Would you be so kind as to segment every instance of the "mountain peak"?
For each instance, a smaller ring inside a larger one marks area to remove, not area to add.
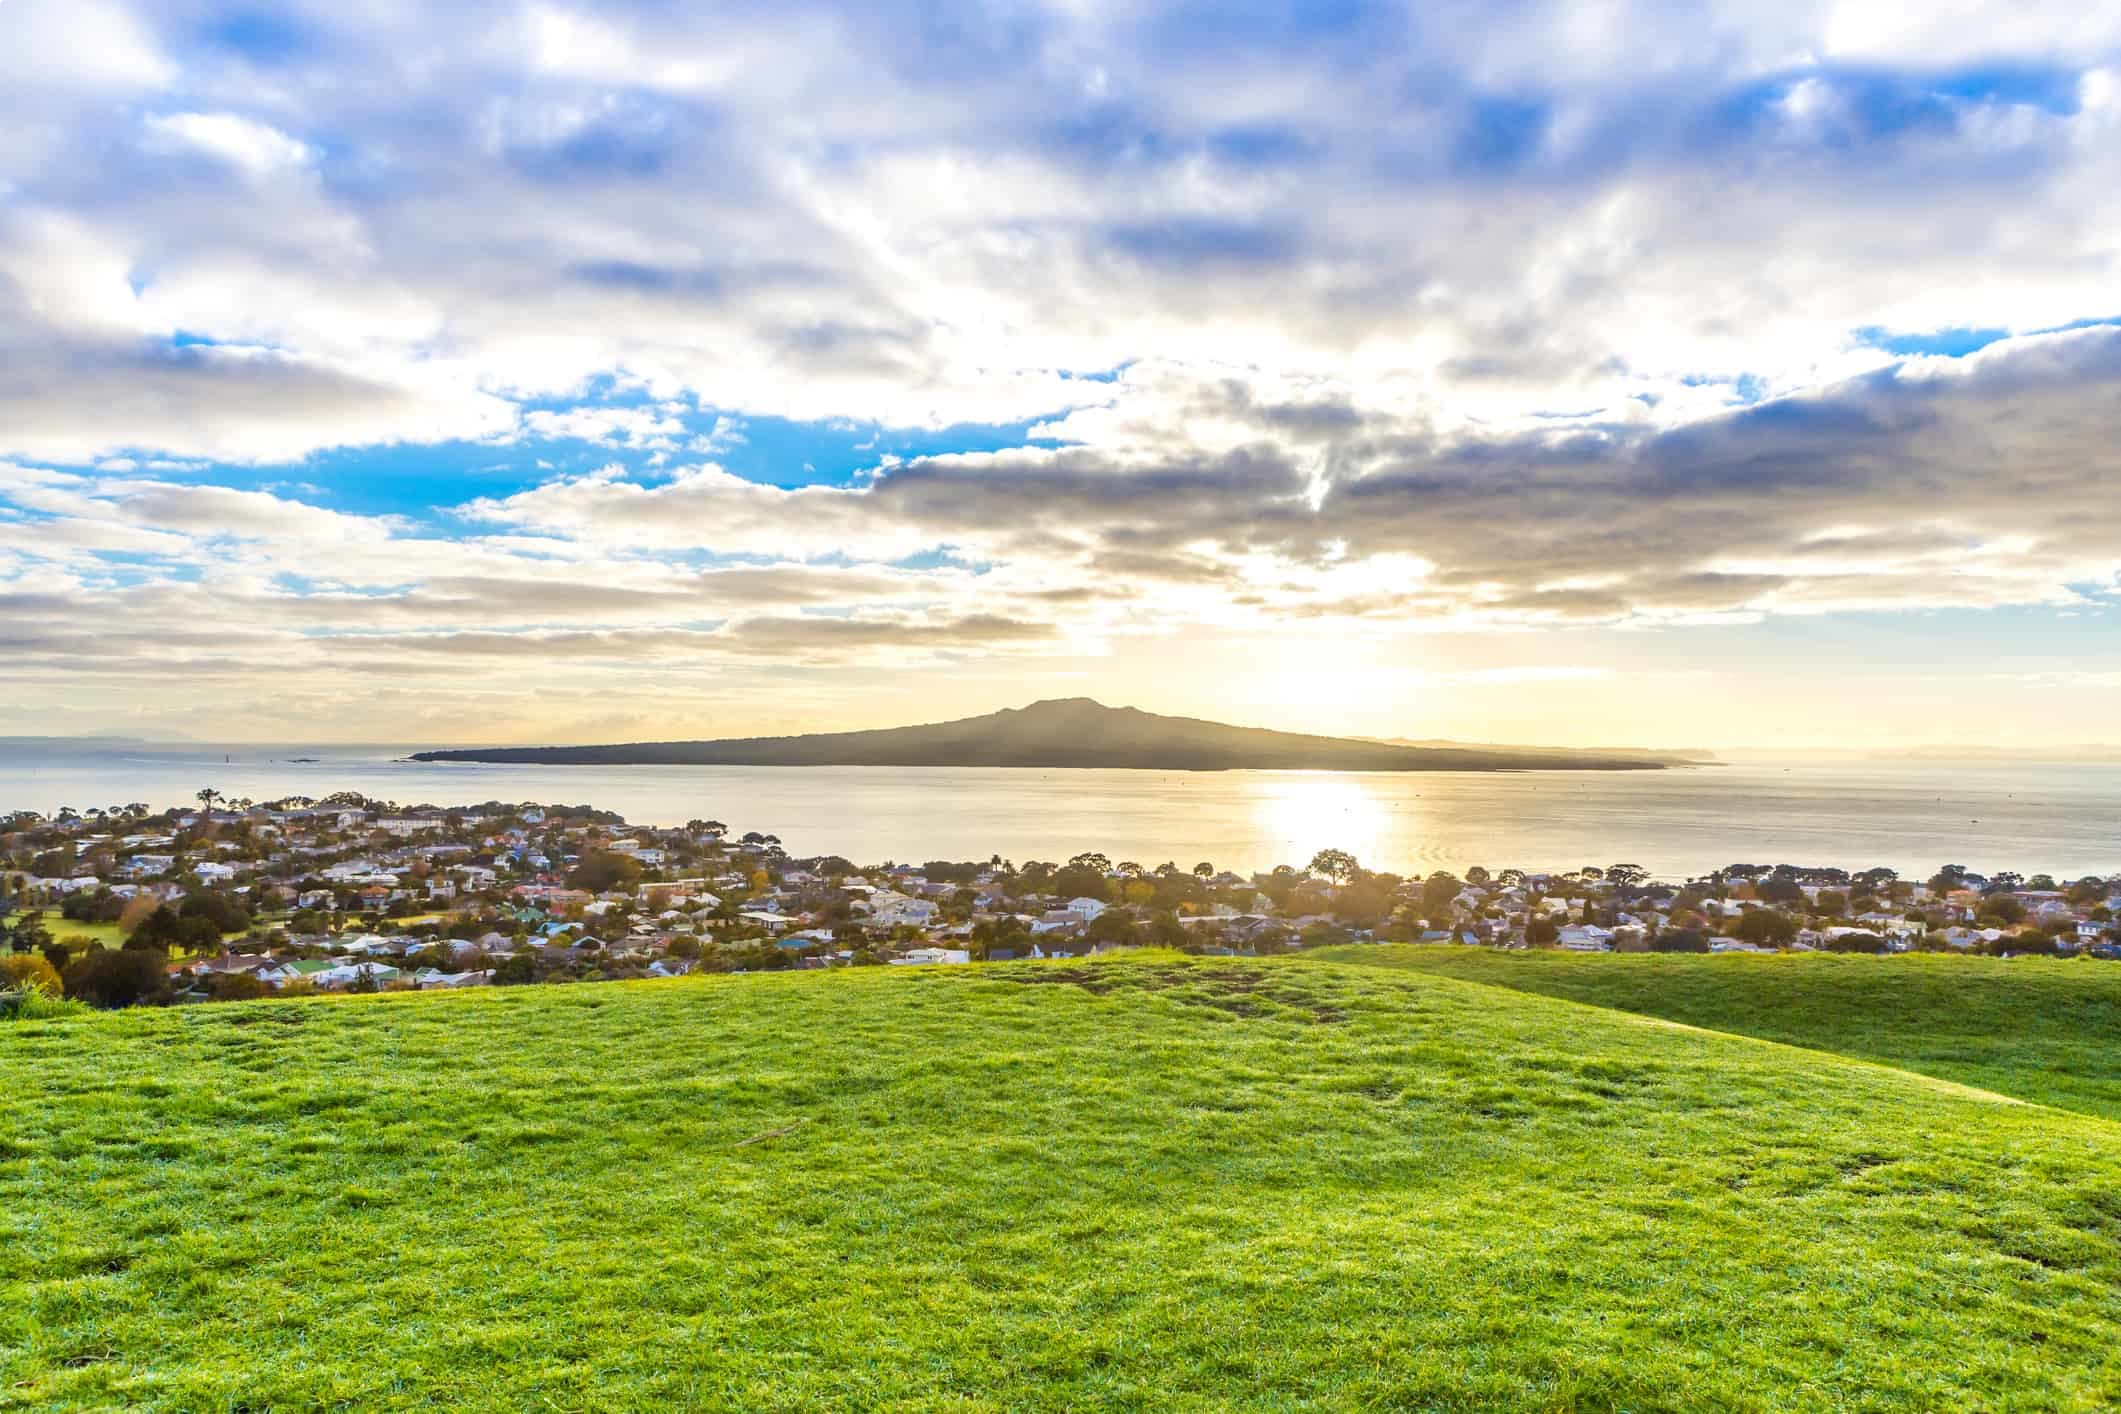
[[[1018,710],[1023,714],[1091,710],[1105,712],[1131,709],[1117,709],[1108,707],[1094,699],[1086,696],[1046,699],[1035,701]]]

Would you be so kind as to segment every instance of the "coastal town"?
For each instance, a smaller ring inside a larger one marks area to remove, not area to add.
[[[1703,878],[1664,882],[1625,862],[1550,872],[1477,868],[1407,877],[1371,870],[1346,851],[1323,849],[1303,865],[1241,875],[1206,861],[1145,864],[1086,852],[1062,861],[855,862],[834,856],[793,858],[776,837],[700,817],[675,828],[643,827],[590,807],[520,803],[405,807],[352,794],[258,803],[201,790],[196,807],[157,810],[145,804],[0,816],[0,991],[38,991],[103,1007],[242,999],[277,994],[396,991],[871,965],[968,965],[1156,947],[1199,954],[1255,956],[1367,940],[1603,952],[1947,952],[2121,960],[2121,876],[2066,879],[1946,866],[1919,880],[1884,869],[1736,863]]]

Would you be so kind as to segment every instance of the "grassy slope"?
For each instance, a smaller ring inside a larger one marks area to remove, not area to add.
[[[1313,956],[1457,977],[1861,1058],[2121,1121],[2121,967],[2099,962],[1919,955],[1900,956],[1576,954],[1542,950],[1511,952],[1463,947],[1398,946],[1331,949]]]
[[[0,1405],[724,1408],[1935,1408],[2092,1409],[2121,1401],[2121,1127],[1855,1063],[1458,982],[1300,960],[1190,963],[1153,958],[1092,965],[898,969],[248,1004],[19,1023],[0,1033]]]

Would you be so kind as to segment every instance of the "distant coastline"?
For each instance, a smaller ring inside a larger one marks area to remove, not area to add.
[[[420,751],[406,760],[465,764],[977,767],[1185,771],[1262,770],[1402,771],[1659,770],[1698,763],[1685,757],[1629,750],[1603,753],[1564,749],[1415,744],[1284,732],[1147,713],[1079,698],[1048,701],[955,721],[887,729],[791,736],[542,747],[499,747]]]

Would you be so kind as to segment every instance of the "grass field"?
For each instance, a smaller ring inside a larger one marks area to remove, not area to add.
[[[1744,955],[1577,954],[1547,950],[1509,952],[1469,947],[1367,946],[1324,950],[1320,957],[1449,976],[1867,1059],[2051,1105],[2121,1120],[2121,966],[2091,960],[2009,959],[1926,954],[1882,957],[1806,954]]]
[[[2101,1409],[2121,1403],[2121,1126],[1879,1067],[1441,977],[1296,959],[1193,961],[1154,956],[1114,962],[832,972],[228,1005],[20,1022],[0,1032],[0,1406],[654,1409]]]
[[[62,917],[54,910],[45,910],[44,925],[54,939],[64,942],[71,942],[86,938],[107,948],[122,948],[126,938],[116,923],[96,923],[80,922]],[[233,941],[246,935],[239,932],[223,934],[224,941]],[[21,915],[9,915],[5,921],[11,922]]]
[[[85,937],[110,948],[117,948],[123,945],[124,937],[115,923],[93,923],[79,922],[61,917],[54,909],[44,912],[44,925],[54,938],[64,941]],[[3,921],[10,922],[21,915],[8,915]]]

